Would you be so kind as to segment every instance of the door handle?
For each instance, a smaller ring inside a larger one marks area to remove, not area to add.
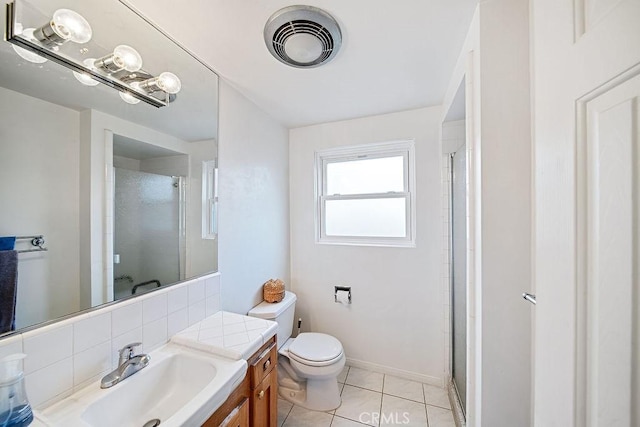
[[[535,295],[528,293],[523,293],[522,295],[524,299],[528,301],[534,305],[536,305],[536,295]]]

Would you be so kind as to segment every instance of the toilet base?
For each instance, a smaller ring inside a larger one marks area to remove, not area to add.
[[[341,399],[337,381],[334,379],[332,380],[315,380],[306,382],[306,387],[298,385],[298,387],[288,387],[282,384],[279,385],[279,395],[284,399],[294,404],[311,410],[320,411],[328,411],[336,409],[341,405]],[[312,383],[309,388],[310,382]]]
[[[308,379],[305,381],[296,376],[294,378],[291,374],[295,375],[287,360],[280,360],[280,369],[278,369],[278,388],[280,397],[294,404],[311,410],[322,411],[328,411],[336,409],[341,405],[340,390],[337,382],[337,378],[317,379]]]

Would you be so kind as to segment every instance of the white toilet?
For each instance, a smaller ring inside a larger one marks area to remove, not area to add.
[[[340,406],[341,402],[337,379],[345,364],[345,357],[342,345],[335,337],[320,333],[301,333],[295,338],[291,338],[294,322],[296,295],[287,291],[283,300],[279,303],[273,303],[263,302],[249,311],[248,315],[264,319],[276,321],[278,325],[277,337],[279,354],[278,384],[281,397],[297,405],[313,410],[324,411],[333,410]]]

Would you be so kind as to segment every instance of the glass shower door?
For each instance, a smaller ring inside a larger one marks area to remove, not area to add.
[[[185,249],[183,178],[117,168],[114,168],[115,179],[114,196],[114,295],[116,300],[137,293],[141,293],[163,285],[174,283],[184,278],[184,253]]]
[[[466,316],[467,310],[467,234],[466,221],[467,217],[466,194],[466,146],[462,146],[453,156],[451,165],[452,175],[452,230],[452,298],[452,372],[453,382],[457,391],[463,410],[466,415],[466,383],[467,375],[466,366],[467,332]]]

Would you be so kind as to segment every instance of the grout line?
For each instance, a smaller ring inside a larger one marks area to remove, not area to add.
[[[345,383],[344,386],[349,385],[350,387],[359,388],[359,389],[368,391],[376,393],[382,394],[382,392],[377,390],[374,390],[367,388],[355,385]]]
[[[451,411],[452,411],[452,408],[448,408],[434,404],[427,404],[428,406],[432,406],[432,407],[446,410]]]
[[[427,427],[429,427],[429,411],[427,410],[426,395],[424,388],[424,384],[421,385],[421,386],[423,393],[423,397],[425,404],[425,411],[427,419]]]
[[[383,374],[382,388],[380,406],[378,422],[378,427],[380,424],[380,420],[382,416],[382,411],[384,396],[384,386],[386,375],[387,374]]]

